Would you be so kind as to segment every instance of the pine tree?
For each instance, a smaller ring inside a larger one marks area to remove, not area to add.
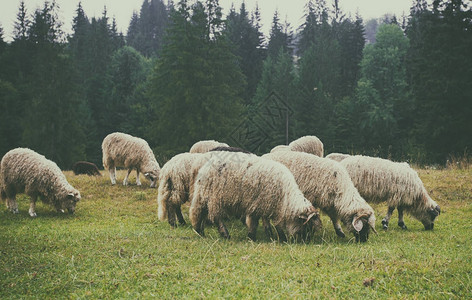
[[[267,48],[267,54],[274,59],[279,56],[280,49],[287,53],[291,55],[293,54],[292,43],[293,36],[290,30],[290,25],[288,24],[281,25],[279,17],[277,10],[274,14],[270,34],[270,36]]]
[[[251,19],[244,3],[242,3],[238,14],[233,8],[228,16],[225,29],[225,33],[228,37],[232,44],[232,50],[233,54],[240,58],[240,63],[241,69],[246,78],[247,88],[243,96],[247,105],[249,104],[256,90],[257,85],[261,77],[263,61],[265,57],[265,51],[263,48],[263,35],[260,30],[256,13],[253,13],[253,17]]]
[[[128,28],[127,37],[127,43],[147,57],[158,56],[160,51],[165,33],[168,23],[168,10],[162,0],[144,0],[139,15],[135,12],[133,15]]]
[[[256,149],[252,149],[255,145],[246,145],[247,148],[258,153],[267,153],[276,145],[287,144],[286,136],[287,130],[291,141],[294,135],[294,125],[291,120],[292,115],[295,103],[292,100],[297,97],[295,88],[296,76],[292,57],[280,47],[278,56],[273,59],[270,55],[264,62],[262,76],[253,99],[250,108],[249,118],[258,125],[261,131],[260,139],[265,139]],[[289,118],[289,128],[287,128],[287,118]]]
[[[117,128],[109,127],[109,115],[114,113],[108,109],[112,100],[110,88],[112,84],[108,75],[108,71],[113,53],[122,47],[124,43],[122,35],[117,32],[116,24],[110,24],[105,7],[101,18],[96,18],[88,19],[80,4],[79,3],[73,23],[73,33],[69,38],[69,48],[75,71],[76,81],[79,85],[78,96],[81,102],[79,110],[81,114],[80,120],[87,136],[85,146],[87,159],[98,164],[101,162],[101,151],[100,146],[103,139],[108,133],[119,130]]]
[[[4,40],[4,32],[3,28],[0,23],[0,58],[1,56],[4,52],[6,48],[7,44]]]
[[[30,25],[30,21],[27,14],[27,11],[24,0],[20,2],[19,10],[17,14],[17,18],[14,24],[14,39],[17,40],[22,40],[26,39],[28,31]]]
[[[354,107],[354,111],[360,115],[354,117],[360,121],[357,127],[359,131],[355,136],[362,137],[358,145],[362,148],[363,152],[386,157],[391,154],[399,158],[407,148],[408,133],[411,129],[411,117],[412,103],[406,79],[406,67],[405,63],[409,42],[398,25],[392,24],[383,24],[379,28],[376,38],[376,43],[367,45],[364,50],[364,54],[361,64],[361,71],[362,75],[357,86]]]
[[[116,51],[112,56],[109,68],[107,74],[110,86],[106,86],[106,90],[110,91],[110,99],[107,109],[108,114],[107,119],[110,130],[115,130],[139,136],[139,129],[146,125],[148,120],[137,115],[138,111],[133,108],[136,106],[143,106],[142,100],[139,90],[141,87],[150,71],[150,60],[146,59],[132,47],[126,46]]]
[[[84,137],[78,121],[79,117],[77,113],[79,104],[76,92],[77,88],[74,83],[75,78],[70,59],[64,55],[63,38],[63,33],[61,29],[61,23],[57,17],[57,6],[55,2],[46,2],[43,7],[35,12],[31,26],[28,31],[27,41],[33,48],[31,77],[27,79],[27,87],[31,100],[25,108],[23,123],[23,144],[43,154],[57,163],[61,167],[70,167],[74,161],[81,159],[85,156],[84,147]]]
[[[472,129],[472,122],[470,117],[472,109],[470,98],[472,91],[472,61],[470,57],[470,49],[472,49],[472,9],[467,7],[464,1],[456,0],[449,1],[433,1],[432,10],[428,10],[424,1],[418,1],[411,11],[409,24],[406,32],[411,41],[411,46],[408,57],[409,75],[411,87],[416,100],[415,115],[416,121],[414,135],[417,146],[429,162],[444,162],[451,155],[463,154],[464,150],[472,146],[469,136]]]
[[[238,66],[236,57],[231,53],[226,36],[222,32],[223,28],[217,1],[208,1],[206,6],[198,1],[190,7],[183,0],[178,3],[176,10],[172,13],[167,38],[152,76],[150,90],[150,96],[155,114],[155,121],[149,134],[158,148],[158,153],[169,155],[188,150],[191,145],[198,140],[209,139],[224,140],[234,126],[241,111],[241,100],[240,96],[243,86],[243,76]]]

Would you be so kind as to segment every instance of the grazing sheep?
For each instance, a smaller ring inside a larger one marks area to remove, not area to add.
[[[272,153],[280,151],[290,151],[290,147],[286,145],[278,145],[271,149],[270,153]]]
[[[205,140],[197,142],[190,148],[189,152],[192,153],[205,153],[217,147],[229,147],[229,145],[225,143],[223,143],[213,140]]]
[[[325,157],[333,160],[339,162],[348,157],[350,157],[350,155],[348,154],[336,153],[332,153],[328,155]]]
[[[201,153],[181,153],[170,159],[162,168],[160,172],[159,181],[157,203],[158,201],[158,216],[159,220],[163,221],[167,218],[169,223],[172,227],[176,227],[176,215],[180,224],[184,225],[185,221],[181,212],[181,205],[185,203],[190,199],[193,192],[194,181],[199,169],[209,160]]]
[[[403,212],[405,211],[420,221],[424,226],[426,230],[432,230],[434,226],[434,220],[440,213],[440,208],[435,201],[431,199],[416,171],[411,168],[407,163],[399,163],[384,159],[357,155],[349,157],[340,162],[347,170],[354,184],[362,196],[369,202],[382,202],[386,201],[388,206],[388,211],[386,216],[382,221],[383,228],[387,229],[390,218],[395,208],[398,210],[398,226],[406,230],[407,228],[403,220]]]
[[[14,213],[18,213],[18,205],[16,201],[16,194],[25,192],[30,198],[29,216],[36,217],[35,207],[38,196],[45,203],[54,206],[57,211],[64,212],[65,208],[70,213],[74,213],[76,204],[81,198],[79,191],[72,187],[67,181],[65,176],[56,164],[30,149],[22,148],[16,148],[6,153],[2,159],[0,165],[0,192],[2,200],[6,200],[6,205],[8,209]]]
[[[193,228],[199,235],[204,235],[204,221],[208,215],[209,220],[218,225],[218,229],[222,237],[229,238],[229,234],[222,220],[227,216],[246,216],[246,224],[248,228],[248,237],[255,241],[259,218],[272,220],[279,235],[280,240],[285,240],[284,228],[291,237],[302,231],[308,221],[315,223],[314,227],[318,229],[321,225],[318,212],[304,196],[298,187],[293,176],[287,168],[279,163],[252,155],[234,152],[233,159],[222,158],[218,155],[214,155],[209,163],[205,164],[198,173],[195,183],[194,192],[189,214]]]
[[[289,149],[293,151],[304,152],[316,155],[320,157],[323,157],[324,147],[323,149],[323,144],[319,138],[315,136],[305,136],[293,141],[289,144]]]
[[[73,168],[72,168],[75,175],[86,174],[84,175],[97,176],[101,176],[101,174],[97,167],[94,163],[83,161],[79,161],[75,163],[74,162]]]
[[[192,198],[195,179],[200,168],[207,163],[211,163],[212,156],[216,156],[220,159],[234,160],[232,152],[242,152],[237,150],[240,148],[226,147],[220,147],[221,151],[226,151],[229,153],[211,151],[207,153],[182,153],[175,156],[164,165],[160,172],[157,203],[158,201],[158,216],[159,220],[163,221],[167,218],[169,223],[172,227],[176,227],[176,215],[180,224],[184,225],[185,221],[181,212],[181,206]],[[237,160],[238,155],[235,156]]]
[[[160,167],[151,149],[145,140],[122,133],[116,132],[106,136],[103,141],[102,145],[103,157],[103,162],[104,168],[109,170],[112,185],[116,184],[116,167],[122,166],[128,170],[127,174],[122,183],[126,186],[128,183],[128,178],[132,170],[135,169],[137,173],[136,182],[139,187],[141,185],[140,178],[140,171],[151,182],[150,186],[155,188],[159,175]]]
[[[332,160],[301,152],[287,151],[265,154],[263,157],[269,159],[282,163],[291,171],[294,176],[296,181],[304,195],[315,207],[319,208],[330,217],[337,235],[341,237],[345,236],[339,223],[340,219],[352,234],[353,233],[357,241],[365,242],[368,238],[371,227],[375,233],[375,216],[374,211],[370,205],[360,196],[357,190],[354,186],[346,170],[338,163]]]

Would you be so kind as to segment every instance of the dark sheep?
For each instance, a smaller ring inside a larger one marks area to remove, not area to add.
[[[95,176],[102,176],[98,168],[94,163],[83,161],[79,161],[75,163],[74,164],[72,168],[72,169],[75,175],[86,174],[84,175]]]

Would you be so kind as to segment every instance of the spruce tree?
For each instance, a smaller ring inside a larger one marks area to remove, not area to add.
[[[225,32],[232,44],[232,51],[240,60],[240,66],[242,71],[245,76],[247,84],[247,88],[243,96],[247,105],[249,104],[256,90],[257,85],[261,77],[262,69],[262,64],[265,57],[265,50],[263,47],[263,35],[260,30],[256,13],[250,18],[249,13],[246,9],[245,5],[246,4],[242,3],[238,14],[233,8],[227,18]]]
[[[281,25],[279,15],[277,10],[273,15],[272,25],[270,33],[270,36],[267,48],[267,54],[274,59],[279,56],[280,48],[282,51],[291,55],[293,54],[293,50],[292,43],[293,38],[292,34],[290,30],[290,24],[282,24]]]
[[[224,140],[236,124],[242,108],[240,95],[244,86],[243,76],[238,66],[236,57],[231,53],[228,40],[222,31],[221,11],[216,1],[207,1],[206,6],[199,1],[189,7],[187,1],[183,0],[178,3],[175,11],[171,13],[171,19],[166,40],[159,59],[153,72],[150,84],[150,96],[155,114],[155,121],[149,133],[157,148],[157,152],[168,157],[178,152],[187,151],[194,142],[205,139]]]
[[[413,105],[409,92],[407,82],[405,61],[409,45],[409,41],[404,35],[398,24],[383,24],[379,28],[376,38],[376,43],[367,45],[364,50],[364,54],[361,64],[361,77],[357,85],[354,108],[353,110],[361,116],[352,115],[360,121],[357,127],[359,132],[354,135],[363,137],[358,144],[362,149],[364,153],[386,157],[390,154],[399,159],[407,147],[408,133],[411,129],[411,112]]]
[[[83,132],[78,121],[79,117],[78,112],[80,103],[77,96],[74,73],[71,62],[69,57],[64,55],[64,47],[62,42],[64,39],[61,24],[57,17],[57,7],[55,2],[50,3],[46,2],[43,7],[35,12],[31,26],[28,31],[27,41],[34,48],[31,69],[31,76],[27,81],[30,100],[24,111],[22,144],[39,152],[56,162],[61,168],[69,168],[74,161],[81,159],[85,157]]]
[[[127,37],[127,44],[133,47],[147,57],[158,56],[160,51],[165,33],[168,23],[168,11],[166,6],[162,0],[144,0],[141,7],[139,15],[135,12],[133,15],[128,28]]]
[[[467,7],[465,1],[457,0],[450,1],[433,1],[432,11],[428,9],[423,1],[418,1],[411,11],[409,24],[406,32],[411,41],[411,45],[408,58],[410,84],[416,100],[415,109],[415,130],[413,134],[416,144],[426,161],[443,163],[451,155],[463,155],[464,150],[472,146],[469,136],[472,129],[472,122],[470,117],[472,109],[470,98],[472,91],[472,60],[469,53],[472,48],[472,8]]]

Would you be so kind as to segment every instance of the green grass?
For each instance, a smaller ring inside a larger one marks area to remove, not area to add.
[[[380,221],[387,211],[384,205],[375,206],[379,235],[373,235],[366,244],[356,244],[351,236],[345,239],[337,238],[328,217],[323,216],[324,228],[310,244],[282,244],[265,239],[262,227],[258,232],[259,242],[251,242],[246,237],[246,230],[238,220],[227,224],[232,237],[229,241],[221,240],[215,228],[208,225],[205,238],[199,237],[189,225],[172,229],[167,224],[157,220],[156,189],[149,189],[147,181],[143,180],[143,187],[131,186],[111,186],[107,174],[101,178],[66,174],[71,184],[81,191],[82,199],[74,216],[58,214],[49,206],[38,204],[36,219],[28,216],[28,199],[23,194],[18,197],[20,214],[14,216],[4,208],[0,211],[0,299],[13,298],[175,298],[403,298],[469,298],[472,293],[472,170],[418,170],[432,196],[441,205],[442,211],[432,232],[424,231],[421,223],[409,217],[404,220],[410,230],[403,231],[395,225],[397,221],[395,212],[388,232],[380,230]],[[184,207],[184,215],[188,221],[188,207]],[[363,283],[366,279],[374,282],[366,287]]]

